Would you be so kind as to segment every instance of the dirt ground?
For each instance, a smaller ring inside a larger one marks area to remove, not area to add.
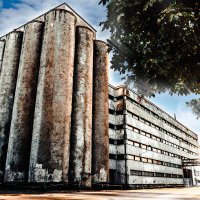
[[[8,192],[0,191],[1,192],[0,196],[0,200],[70,200],[68,199],[75,200],[86,200],[84,199],[93,200],[148,200],[153,199],[160,200],[158,199],[165,200],[191,200],[200,199],[200,187],[193,187],[189,188],[173,188],[157,189],[153,189],[131,190],[123,190],[101,191],[79,191],[69,192],[63,191],[57,192],[53,192],[33,194],[28,194],[17,192]]]

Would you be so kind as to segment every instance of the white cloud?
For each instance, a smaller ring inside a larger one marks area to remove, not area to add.
[[[21,0],[20,3],[12,3],[12,7],[8,9],[4,8],[0,10],[0,34],[1,36],[7,33],[20,26],[38,16],[58,5],[64,3],[64,1],[62,0]],[[98,1],[90,0],[68,0],[67,3],[85,19],[95,27],[99,31],[101,28],[98,26],[100,22],[104,20],[105,16],[104,7],[100,6],[98,6]],[[97,32],[100,36],[100,38],[102,34],[102,38],[105,39],[107,33],[106,32],[102,33]]]
[[[0,35],[3,35],[22,25],[27,22],[38,16],[47,11],[54,6],[55,3],[51,3],[53,2],[48,0],[40,1],[34,1],[34,6],[30,3],[33,3],[33,0],[32,0],[28,3],[27,4],[26,0],[21,1],[21,3],[13,3],[11,8],[5,8],[1,9],[0,14],[0,25],[1,23],[0,30]],[[61,3],[61,1],[57,0],[55,2]],[[46,2],[46,4],[43,3]]]

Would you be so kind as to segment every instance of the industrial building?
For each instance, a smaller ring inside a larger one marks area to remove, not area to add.
[[[108,56],[106,43],[96,40],[96,31],[80,16],[70,7],[66,4],[62,4],[37,18],[20,27],[0,38],[0,56],[1,60],[0,89],[0,183],[60,183],[89,188],[93,185],[101,182],[108,183],[109,179],[109,149],[108,118],[109,114],[108,105]]]
[[[125,87],[114,87],[108,85],[108,60],[107,45],[102,41],[96,40],[96,30],[90,25],[67,4],[62,4],[0,38],[0,184],[37,184],[42,183],[64,185],[87,188],[98,185],[145,186],[151,186],[184,185],[184,172],[182,160],[198,157],[198,148],[197,135],[156,106]]]
[[[184,172],[182,164],[182,160],[186,159],[197,158],[199,154],[198,143],[198,136],[186,127],[173,118],[165,112],[146,99],[141,97],[136,93],[123,86],[115,87],[109,86],[109,138],[110,143],[109,147],[110,151],[110,182],[118,184],[126,184],[133,187],[146,186],[159,186],[182,185],[184,184]],[[190,177],[192,178],[195,174],[191,173]]]

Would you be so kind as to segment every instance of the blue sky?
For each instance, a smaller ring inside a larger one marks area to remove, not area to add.
[[[37,0],[0,0],[0,36],[1,36],[7,33],[38,16],[42,14],[52,8],[62,3],[66,2],[97,30],[97,38],[105,41],[109,36],[109,32],[101,32],[101,28],[99,27],[99,23],[105,19],[106,15],[105,8],[101,6],[98,6],[98,0]],[[190,109],[186,107],[186,102],[194,98],[200,97],[200,96],[191,95],[187,96],[181,96],[175,95],[171,96],[167,94],[156,95],[156,98],[149,99],[158,106],[173,116],[175,112],[177,120],[183,123],[189,128],[200,135],[200,121],[196,119],[196,118]],[[123,84],[120,77],[118,73],[114,73],[111,69],[110,71],[110,83],[115,86]]]

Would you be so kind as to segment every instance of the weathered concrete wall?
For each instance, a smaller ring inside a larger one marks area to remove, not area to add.
[[[145,107],[151,111],[156,114],[160,117],[166,120],[169,127],[174,128],[168,123],[170,123],[177,128],[174,130],[180,133],[179,134],[183,135],[187,134],[186,136],[187,140],[189,140],[195,144],[196,143],[197,145],[197,141],[196,141],[198,138],[197,134],[194,133],[186,127],[172,117],[161,109],[146,99],[144,98],[140,98],[139,95],[134,92],[130,90],[126,89],[126,95],[132,99],[137,102],[141,105]],[[121,86],[117,88],[116,92],[116,96],[124,95],[122,90],[123,86],[121,88]],[[158,118],[155,119],[158,121],[160,121],[160,123],[164,124],[162,120],[161,122]],[[152,114],[151,117],[152,119],[155,118]],[[193,138],[193,139],[188,137],[188,136],[192,136]],[[182,132],[183,131],[185,132]]]
[[[93,102],[93,134],[92,161],[93,165],[92,169],[93,179],[93,183],[100,183],[109,181],[109,125],[109,120],[108,103],[109,105],[108,98],[108,59],[107,46],[104,42],[100,41],[94,41],[94,74],[93,81],[94,79]]]
[[[0,76],[0,175],[1,181],[4,171],[9,131],[10,135],[5,174],[5,182],[21,182],[25,181],[34,182],[70,182],[73,186],[77,185],[90,188],[92,184],[101,184],[109,182],[109,168],[111,176],[112,183],[119,184],[176,184],[181,183],[181,177],[182,173],[180,156],[187,157],[193,156],[197,149],[195,148],[197,135],[192,132],[151,103],[142,99],[135,93],[123,87],[110,87],[108,92],[108,60],[107,47],[104,42],[95,40],[95,30],[69,7],[64,4],[58,9],[52,10],[38,18],[39,22],[30,22],[25,26],[21,26],[18,30],[25,31],[19,70],[18,69],[22,38],[23,32],[14,32],[0,39],[0,68],[3,54],[2,72]],[[134,170],[145,172],[152,171],[156,177],[138,177],[135,182]],[[167,177],[166,172],[177,175],[177,179]],[[164,178],[158,177],[158,172],[163,174]],[[37,84],[38,67],[40,67],[39,71],[38,86]],[[7,39],[5,48],[4,43],[3,39]],[[17,80],[16,93],[14,88]],[[15,95],[14,108],[12,103]],[[110,130],[110,145],[109,142],[109,128]]]
[[[168,125],[168,124],[161,121],[154,117],[152,117],[150,113],[146,112],[139,106],[135,105],[128,101],[126,101],[127,110],[131,112],[131,113],[135,113],[142,118],[148,121],[149,121],[155,125],[156,125],[161,128],[171,133],[172,133],[178,137],[183,139],[192,143],[197,145],[197,141],[195,144],[194,141],[194,140],[189,139],[187,136],[182,134],[178,131],[177,131],[175,127],[172,127]],[[178,145],[189,150],[195,152],[193,153],[198,153],[198,149],[196,148],[194,148],[185,143],[181,142],[181,141],[174,138],[172,138],[174,144]],[[127,123],[131,125],[135,124],[135,122],[138,123],[138,120],[132,119],[134,118],[127,117]],[[165,137],[169,138],[169,135],[162,133],[164,132],[159,131],[159,134],[165,135]],[[150,127],[149,127],[150,129],[152,128]],[[156,130],[155,127],[154,130]],[[140,128],[139,126],[138,128]]]
[[[176,121],[172,124],[166,122],[167,118],[162,121],[161,119],[167,114],[158,109],[160,115],[156,115],[150,110],[157,109],[154,105],[147,106],[139,101],[139,96],[134,93],[134,100],[133,98],[132,91],[125,89],[125,94],[123,91],[123,87],[114,88],[109,85],[109,93],[110,97],[109,104],[110,114],[109,119],[110,127],[109,131],[110,139],[109,151],[111,156],[110,163],[110,169],[112,169],[112,177],[118,178],[114,181],[123,183],[117,175],[120,171],[122,175],[126,170],[127,176],[127,182],[129,185],[144,184],[170,184],[168,185],[177,184],[183,184],[183,169],[181,168],[182,162],[180,156],[189,158],[192,157],[194,152],[197,153],[197,149],[192,145],[196,145],[195,141],[185,134],[181,134],[177,129],[181,125]],[[128,140],[124,140],[125,145],[122,144],[123,134]],[[125,97],[125,107],[123,107],[122,100],[121,99]],[[124,161],[128,163],[122,165],[120,164]],[[125,124],[124,123],[123,116],[125,117]],[[135,176],[138,172],[142,173]],[[188,141],[192,144],[187,144]],[[121,114],[123,110],[124,115]],[[124,124],[123,129],[121,125]],[[193,152],[188,152],[187,150],[191,151]]]
[[[21,49],[21,46],[23,34],[22,32],[12,32],[7,36],[6,41],[5,49],[3,59],[1,76],[0,77],[0,179],[1,181],[3,177],[3,173],[5,165],[7,149],[9,134],[11,119],[12,114],[15,91],[17,76],[18,69]]]
[[[193,148],[186,144],[178,140],[173,137],[168,137],[170,136],[152,127],[150,127],[146,124],[145,124],[140,121],[133,118],[129,116],[127,116],[127,124],[137,128],[148,133],[150,133],[155,136],[172,143],[180,147],[182,147],[190,150],[194,152],[198,153],[198,149]],[[186,152],[182,152],[182,150],[176,148],[168,145],[166,144],[161,143],[160,146],[166,146],[168,148],[172,149],[172,151],[177,151],[177,153],[178,155],[180,151],[181,152],[186,155],[190,157],[191,155]],[[153,139],[152,141],[154,141]]]
[[[183,184],[183,179],[171,178],[154,177],[150,177],[134,176],[130,176],[129,179],[129,184],[142,184],[146,185],[148,184],[153,185],[155,184],[160,185],[158,184],[166,185],[170,185],[181,184],[179,185]]]
[[[3,57],[5,45],[5,41],[4,40],[0,40],[0,75],[1,77],[1,72]]]
[[[73,72],[75,41],[75,16],[71,13],[65,10],[54,10],[46,15],[44,38],[43,41],[40,67],[38,88],[37,93],[33,133],[29,172],[29,182],[68,182],[69,155],[69,149],[71,116],[72,100]]]
[[[109,163],[109,168],[113,171],[111,175],[110,173],[110,178],[111,184],[118,184],[122,185],[126,183],[125,168],[125,160],[120,160],[110,159]]]
[[[5,165],[7,149],[9,134],[11,120],[15,90],[18,69],[20,56],[21,48],[23,33],[21,32],[12,32],[7,36],[6,41],[5,49],[3,58],[2,69],[0,80],[0,177],[1,175],[0,179],[1,181],[3,177],[2,177]]]
[[[20,61],[18,77],[16,88],[14,104],[10,132],[6,165],[5,174],[5,182],[22,182],[27,181],[29,162],[31,142],[32,132],[34,113],[36,94],[37,86],[37,80],[39,67],[41,48],[42,39],[43,31],[43,22],[30,22],[25,28],[23,44]]]
[[[75,55],[74,76],[73,99],[72,123],[71,140],[71,156],[70,160],[71,168],[70,166],[71,183],[81,185],[84,187],[91,187],[91,167],[92,145],[92,101],[93,79],[92,81],[93,73],[93,40],[94,36],[93,32],[89,29],[85,27],[77,27],[76,32],[76,46]]]
[[[134,170],[143,171],[154,172],[163,173],[176,174],[183,175],[183,171],[182,169],[170,167],[166,166],[158,165],[150,163],[145,163],[145,164],[142,162],[131,160],[126,161],[128,162],[127,164],[128,168],[127,172],[130,176],[130,170]],[[157,158],[158,160],[160,159],[158,158]]]

